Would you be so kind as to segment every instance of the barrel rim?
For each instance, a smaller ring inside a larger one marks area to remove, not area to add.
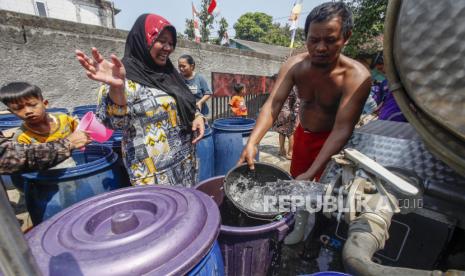
[[[277,221],[273,221],[262,225],[246,227],[230,226],[221,224],[220,229],[220,235],[248,236],[262,234],[274,231],[278,228],[285,225],[290,225],[294,222],[294,217],[292,213],[284,214],[283,218]],[[207,183],[214,181],[221,181],[224,186],[224,181],[225,175],[220,175],[218,176],[214,176],[210,178],[204,180],[200,182],[193,188],[200,191],[198,187],[201,187]]]
[[[256,123],[257,122],[253,119],[247,118],[241,118],[232,117],[228,118],[223,118],[217,119],[213,122],[212,127],[214,130],[231,131],[248,131],[252,130]],[[230,122],[237,121],[241,121],[246,122],[248,123],[238,124],[229,124],[225,123],[228,121]]]
[[[116,162],[118,158],[117,154],[113,151],[111,147],[104,145],[93,145],[89,144],[91,145],[86,146],[86,150],[90,150],[100,148],[107,150],[107,153],[103,157],[88,163],[75,166],[77,167],[56,169],[45,171],[39,171],[20,174],[20,176],[28,181],[42,181],[46,180],[53,181],[63,181],[75,178],[75,177],[80,176],[91,174],[111,166]],[[57,185],[54,183],[41,183],[41,185]]]
[[[144,186],[134,186],[119,189],[91,197],[78,202],[69,207],[62,210],[27,233],[26,234],[26,239],[33,250],[33,254],[37,254],[37,250],[44,249],[40,246],[33,246],[42,243],[42,236],[49,231],[51,227],[56,227],[57,221],[64,221],[69,225],[74,225],[83,218],[82,215],[76,218],[75,213],[86,214],[94,210],[101,205],[104,206],[111,201],[121,201],[130,196],[141,194],[159,193],[161,189],[171,190],[184,196],[188,193],[197,198],[202,202],[202,209],[208,212],[209,217],[205,219],[205,224],[197,236],[193,236],[194,238],[189,245],[178,252],[173,258],[164,263],[147,265],[145,273],[152,273],[156,272],[162,275],[184,275],[196,267],[211,251],[215,244],[220,233],[220,214],[216,204],[210,197],[203,192],[185,187],[178,187],[159,185],[148,185]],[[43,260],[47,260],[54,256],[48,254],[43,254],[45,252],[38,252],[42,254],[34,256]],[[49,264],[39,267],[47,269]],[[86,259],[82,259],[84,263],[88,261],[87,257]],[[130,252],[134,252],[134,248],[130,248]],[[164,236],[163,231],[158,235]],[[176,227],[171,230],[176,232]],[[216,227],[214,231],[212,227]],[[180,257],[183,262],[180,262]]]
[[[257,219],[270,220],[270,221],[277,217],[287,213],[288,212],[256,212],[240,205],[240,204],[231,199],[229,192],[229,185],[228,177],[230,176],[238,170],[245,167],[248,167],[248,164],[244,163],[245,164],[240,164],[236,166],[229,170],[224,179],[224,190],[225,196],[229,198],[229,199],[234,205],[236,207],[242,212],[249,216],[253,217]],[[286,176],[288,178],[285,180],[290,180],[293,178],[290,174],[279,167],[265,162],[255,162],[255,170],[259,167],[270,167]]]

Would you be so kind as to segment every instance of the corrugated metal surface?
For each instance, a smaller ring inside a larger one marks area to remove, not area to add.
[[[401,168],[413,172],[423,180],[453,187],[463,188],[465,194],[465,178],[459,175],[455,172],[443,162],[430,153],[411,125],[407,123],[384,121],[374,121],[355,131],[345,148],[355,148],[384,166]],[[334,176],[337,171],[336,166],[331,166],[328,172],[322,178],[321,182],[326,183]]]
[[[414,0],[404,0],[399,13],[394,40],[394,53],[395,65],[403,85],[409,96],[418,107],[451,133],[465,140],[465,12],[465,1],[449,0],[434,1]]]

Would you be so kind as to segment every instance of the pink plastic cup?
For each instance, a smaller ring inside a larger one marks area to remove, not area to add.
[[[107,128],[102,124],[98,121],[94,113],[92,112],[87,112],[82,118],[77,128],[79,130],[81,130],[87,132],[92,140],[93,140],[100,143],[107,141],[112,135],[113,134],[113,130]]]

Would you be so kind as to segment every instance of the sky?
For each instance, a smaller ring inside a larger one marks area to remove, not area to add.
[[[201,0],[112,0],[117,8],[122,10],[116,17],[116,26],[118,29],[129,30],[139,15],[146,13],[155,13],[164,17],[174,25],[178,32],[184,33],[185,27],[185,18],[192,18],[191,3],[193,1],[197,9],[200,10]],[[273,21],[283,24],[287,22],[295,0],[217,0],[217,7],[215,12],[219,12],[218,21],[221,17],[225,17],[229,25],[228,33],[230,37],[234,37],[234,31],[233,26],[240,16],[248,12],[263,12],[273,17]],[[299,26],[303,28],[306,17],[313,7],[329,0],[303,0],[303,7],[301,16],[299,20]],[[211,36],[216,36],[216,31],[213,31]]]

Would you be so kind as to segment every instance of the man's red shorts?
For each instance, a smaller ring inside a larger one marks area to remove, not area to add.
[[[329,135],[331,131],[327,132],[319,132],[317,133],[304,130],[300,124],[299,124],[295,131],[294,138],[293,154],[292,156],[290,172],[294,178],[308,170],[315,160],[320,151]],[[322,168],[315,176],[318,180],[325,168]]]

